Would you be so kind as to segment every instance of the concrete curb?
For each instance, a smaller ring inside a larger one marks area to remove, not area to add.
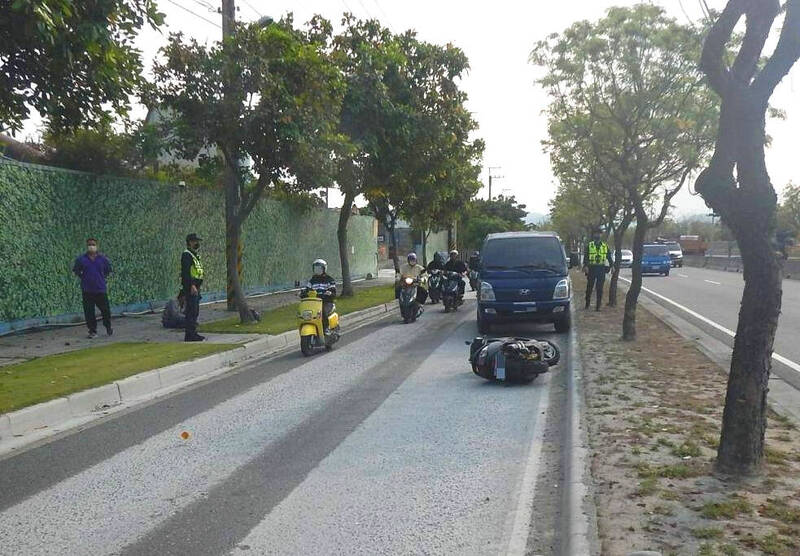
[[[140,373],[103,386],[86,390],[0,415],[0,454],[4,453],[3,444],[34,431],[53,428],[73,420],[83,421],[100,417],[114,407],[139,402],[163,395],[192,383],[227,372],[253,360],[283,351],[295,345],[297,330],[291,330],[278,335],[262,337],[230,350],[197,359],[180,362],[169,366]],[[397,309],[397,302],[390,302],[341,316],[341,323],[348,328],[355,327],[377,320]],[[24,446],[25,442],[15,442],[14,449]]]
[[[575,303],[570,305],[573,325],[570,330],[570,355],[571,373],[568,372],[566,412],[570,420],[567,428],[564,503],[567,524],[563,544],[563,554],[585,555],[599,554],[599,540],[597,526],[597,515],[592,486],[593,482],[590,468],[587,430],[585,423],[585,401],[583,388],[582,365],[576,326]]]

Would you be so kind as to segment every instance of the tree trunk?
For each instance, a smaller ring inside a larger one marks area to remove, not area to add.
[[[615,307],[617,303],[618,280],[621,266],[621,250],[624,236],[624,232],[615,231],[614,236],[614,247],[615,251],[614,262],[609,287],[608,306]]]
[[[399,259],[397,253],[397,245],[396,222],[396,216],[392,215],[390,218],[390,225],[386,225],[390,235],[390,241],[393,264],[394,264],[395,272],[398,273],[399,271]]]
[[[226,199],[226,261],[227,283],[229,287],[228,304],[228,310],[238,310],[241,323],[248,323],[254,321],[243,292],[239,276],[238,261],[238,247],[241,240],[241,219],[239,213],[241,209],[241,199],[239,185],[229,166],[226,165],[225,173]]]
[[[345,189],[344,201],[339,216],[337,233],[343,285],[341,295],[343,297],[349,297],[353,295],[353,290],[352,279],[350,274],[347,231],[347,227],[352,209],[352,205],[355,199],[355,194],[349,189]]]
[[[429,232],[423,231],[422,234],[422,262],[423,266],[427,266],[427,241]]]
[[[644,239],[647,232],[648,226],[646,214],[637,215],[637,224],[634,233],[632,274],[631,283],[628,291],[626,297],[623,322],[623,340],[628,341],[632,341],[636,339],[636,312],[638,300],[642,284],[642,263]]]
[[[614,265],[609,287],[609,291],[608,306],[616,307],[617,303],[618,283],[621,265],[621,252],[626,232],[630,225],[630,219],[627,215],[623,219],[620,225],[614,232],[615,256]]]
[[[717,467],[721,472],[745,475],[758,472],[762,462],[766,424],[767,395],[774,339],[777,328],[782,296],[782,273],[781,264],[768,239],[755,234],[739,240],[744,269],[745,285],[740,310],[728,382],[721,437],[718,452]]]

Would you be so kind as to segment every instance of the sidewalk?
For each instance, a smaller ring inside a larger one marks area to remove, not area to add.
[[[34,330],[0,337],[0,366],[22,362],[34,358],[120,342],[183,342],[184,330],[162,328],[161,322],[161,312],[151,314],[112,318],[114,334],[107,337],[101,323],[98,327],[98,336],[93,340],[88,339],[86,326],[81,324]],[[297,302],[297,291],[290,291],[248,298],[251,308],[260,311],[267,310]],[[200,313],[200,324],[230,317],[234,314],[226,310],[225,301],[202,306]],[[259,334],[205,334],[209,343],[242,343],[258,338]],[[378,280],[361,281],[354,284],[356,289],[379,285],[387,280],[382,277]]]

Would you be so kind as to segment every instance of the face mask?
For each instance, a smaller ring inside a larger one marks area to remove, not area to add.
[[[87,246],[87,252],[92,253],[96,253],[97,251],[97,246],[95,245],[91,245]]]
[[[194,243],[192,246],[193,250],[198,251],[200,247],[200,244],[198,243]]]

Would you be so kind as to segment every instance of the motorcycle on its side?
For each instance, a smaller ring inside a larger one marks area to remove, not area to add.
[[[324,284],[315,284],[305,288],[300,293],[301,300],[297,312],[301,351],[304,356],[309,356],[320,350],[331,350],[334,344],[340,339],[339,328],[339,317],[334,306],[328,317],[328,330],[324,330],[322,315],[324,299],[331,288]]]

